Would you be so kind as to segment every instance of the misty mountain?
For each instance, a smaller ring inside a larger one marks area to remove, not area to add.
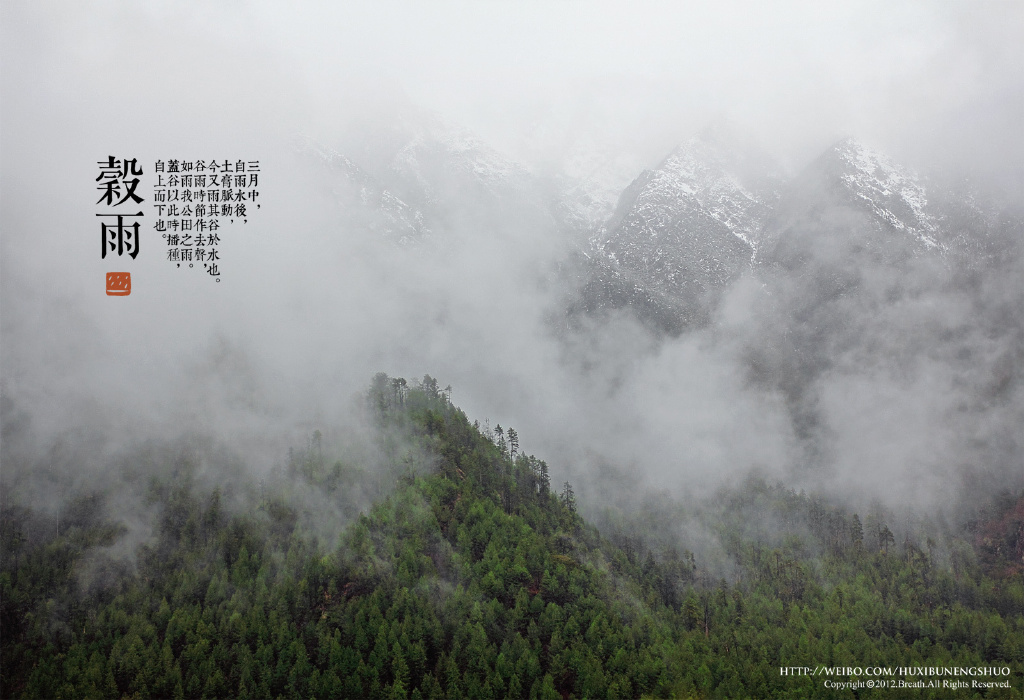
[[[460,231],[477,229],[480,236],[513,228],[531,227],[545,233],[556,228],[557,186],[528,172],[523,166],[493,149],[466,129],[451,124],[426,111],[407,108],[387,118],[350,124],[341,130],[336,145],[328,146],[307,139],[299,150],[307,156],[320,162],[329,172],[330,194],[341,217],[353,218],[375,234],[403,245]]]
[[[853,139],[845,139],[827,150],[787,185],[771,216],[766,219],[756,257],[756,269],[786,320],[783,325],[803,360],[801,374],[805,380],[815,374],[815,365],[836,359],[890,322],[909,323],[912,317],[889,318],[884,311],[924,296],[950,304],[970,293],[962,283],[965,271],[983,269],[996,275],[997,257],[1011,254],[1012,223],[997,224],[997,213],[983,210],[972,192],[932,186],[927,180]],[[869,334],[863,324],[875,327]]]
[[[595,217],[607,209],[607,176],[598,184],[580,178],[540,176],[484,144],[479,138],[428,113],[409,109],[392,118],[350,125],[331,148],[308,140],[301,149],[327,169],[330,194],[341,216],[376,235],[403,245],[455,231],[473,231],[477,240],[500,239],[515,230],[574,250],[561,267],[571,291],[565,308],[570,328],[581,318],[624,309],[657,332],[672,335],[708,324],[724,293],[743,273],[753,273],[771,288],[773,279],[807,267],[824,296],[849,293],[864,264],[905,271],[910,262],[933,258],[945,267],[975,267],[998,254],[999,217],[984,207],[977,193],[957,189],[954,185],[933,186],[887,157],[850,138],[836,144],[788,181],[778,163],[729,124],[716,123],[671,151],[656,168],[642,172],[619,196],[615,211],[600,224]]]
[[[705,322],[721,294],[751,263],[764,222],[778,199],[782,181],[780,168],[772,159],[725,124],[715,124],[672,151],[656,168],[642,172],[621,194],[615,213],[590,237],[578,306],[588,312],[633,306],[641,319],[672,333]]]
[[[752,257],[763,224],[779,195],[780,179],[777,166],[768,157],[750,146],[738,144],[738,138],[723,127],[710,128],[674,150],[657,168],[644,172],[622,193],[616,213],[592,240],[594,247],[614,263],[637,273],[671,294],[695,302],[727,286]]]
[[[911,268],[936,267],[928,276],[935,281],[951,272],[976,271],[1010,255],[1021,218],[1005,214],[965,179],[930,181],[851,137],[834,144],[795,176],[787,179],[777,163],[727,125],[713,125],[672,151],[656,168],[642,172],[621,195],[615,213],[593,231],[572,265],[575,290],[567,306],[570,319],[581,314],[599,317],[613,309],[626,309],[655,331],[672,335],[708,324],[722,295],[744,272],[750,271],[768,288],[791,285],[795,278],[812,277],[818,301],[855,292],[868,271],[886,269],[891,275],[906,275]]]
[[[851,256],[866,256],[871,261],[897,265],[920,255],[941,254],[947,249],[937,218],[931,213],[925,188],[915,176],[882,154],[872,151],[853,139],[845,139],[826,151],[789,184],[763,233],[764,243],[757,259],[764,265],[779,265],[793,273],[811,260],[850,269],[858,262]]]
[[[808,449],[807,463],[817,470],[828,464],[841,471],[866,458],[851,458],[851,444],[835,437],[861,421],[880,427],[867,417],[876,391],[890,395],[891,422],[929,425],[927,439],[908,441],[901,456],[876,454],[867,459],[895,468],[912,462],[922,474],[939,474],[974,463],[1005,474],[1020,473],[1019,460],[1006,442],[1013,430],[1009,427],[1018,384],[1006,375],[1021,353],[1020,322],[1005,315],[1006,299],[1019,297],[1019,246],[1023,230],[1014,217],[999,213],[969,189],[937,185],[850,138],[831,147],[788,184],[764,227],[755,270],[768,295],[759,309],[759,330],[749,338],[747,355],[753,379],[780,391],[786,398],[795,431]]]
[[[984,467],[1006,475],[1016,469],[1012,434],[1020,344],[1007,314],[1013,315],[1015,237],[1019,237],[1019,219],[1002,213],[969,182],[924,177],[850,138],[834,144],[791,179],[758,146],[724,124],[708,128],[670,152],[657,167],[642,173],[620,196],[616,212],[581,241],[579,225],[595,212],[586,196],[574,211],[573,197],[588,190],[580,181],[539,177],[463,131],[421,113],[352,126],[317,156],[332,174],[336,208],[344,216],[363,221],[371,235],[406,244],[434,240],[443,256],[481,245],[516,262],[515,279],[525,290],[543,280],[562,250],[574,251],[559,261],[564,298],[534,313],[547,313],[566,345],[566,357],[581,368],[605,365],[608,389],[618,386],[647,341],[609,353],[600,340],[614,314],[634,317],[658,339],[716,327],[729,296],[749,287],[745,322],[732,329],[732,348],[708,349],[711,354],[733,353],[742,382],[785,402],[785,421],[800,444],[796,464],[820,474],[842,469],[857,453],[844,448],[846,434],[865,417],[837,398],[854,389],[868,402],[881,390],[902,420],[945,429],[923,429],[898,451],[873,457],[879,465],[912,462],[922,471],[959,469],[985,455]],[[988,397],[999,394],[1007,403],[992,404]]]
[[[429,236],[431,231],[427,224],[422,210],[407,203],[400,198],[383,182],[372,176],[343,154],[318,144],[310,139],[300,146],[300,152],[318,159],[329,175],[326,179],[330,197],[347,217],[361,217],[364,226],[375,233],[400,245],[409,244]]]
[[[656,169],[644,173],[623,193],[617,213],[595,233],[575,265],[566,313],[577,339],[599,348],[607,335],[622,331],[614,317],[633,316],[651,332],[651,356],[679,345],[701,344],[717,359],[730,357],[747,388],[782,400],[795,444],[794,469],[815,479],[851,481],[851,474],[864,473],[880,483],[896,475],[940,480],[972,473],[971,488],[981,492],[1006,479],[1020,480],[1019,429],[1024,335],[1020,313],[1022,219],[965,178],[923,176],[853,139],[838,141],[789,180],[748,144],[705,132],[672,152]],[[603,363],[612,376],[605,386],[616,391],[631,360],[605,358],[598,349],[581,367]],[[658,365],[663,378],[681,372],[667,358]],[[862,443],[863,435],[882,436],[876,450]]]

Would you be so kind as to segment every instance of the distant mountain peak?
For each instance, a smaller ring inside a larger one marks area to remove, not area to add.
[[[871,210],[873,214],[894,228],[911,234],[928,249],[942,250],[943,246],[937,239],[938,221],[927,212],[928,198],[926,188],[914,172],[899,165],[888,156],[869,147],[855,138],[845,138],[833,147],[830,154],[841,162],[840,180],[852,195]]]
[[[493,149],[466,128],[450,124],[436,116],[430,114],[421,126],[412,129],[407,141],[394,157],[393,166],[397,172],[409,174],[418,179],[424,178],[421,171],[425,159],[442,159],[446,167],[460,171],[484,185],[504,185],[527,176],[526,169]]]
[[[332,175],[327,180],[332,197],[348,216],[359,210],[367,217],[362,222],[388,239],[400,245],[407,245],[424,239],[432,233],[421,210],[405,201],[383,183],[368,173],[344,154],[317,142],[310,137],[299,139],[298,152],[316,160]]]
[[[670,307],[690,325],[703,323],[723,290],[752,264],[763,226],[781,192],[781,178],[775,162],[725,122],[714,124],[676,147],[655,168],[642,172],[622,194],[614,214],[590,239],[592,279],[604,280],[604,288],[596,293],[594,284],[587,284],[586,308],[631,306],[642,314],[653,312],[655,324],[662,324],[663,310]]]
[[[719,120],[678,146],[655,168],[642,173],[622,195],[616,214],[594,238],[595,247],[607,252],[614,258],[624,239],[659,241],[667,235],[679,244],[690,246],[715,229],[717,236],[730,233],[751,258],[757,244],[758,234],[779,193],[781,178],[774,162],[727,122]]]
[[[663,199],[674,195],[719,223],[754,251],[763,221],[778,195],[777,183],[771,182],[774,174],[769,159],[739,135],[731,125],[717,122],[674,149],[656,170],[647,187],[647,198]]]

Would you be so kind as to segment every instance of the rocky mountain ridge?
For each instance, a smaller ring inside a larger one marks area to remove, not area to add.
[[[573,307],[599,313],[629,307],[647,324],[671,334],[707,321],[725,290],[744,273],[763,278],[774,267],[793,273],[813,262],[837,268],[858,268],[858,259],[901,269],[914,260],[931,259],[946,267],[967,265],[984,253],[993,254],[993,212],[985,212],[970,192],[936,186],[888,156],[850,137],[836,143],[794,177],[785,177],[781,168],[752,144],[723,129],[708,129],[673,150],[656,168],[644,172],[622,193],[616,213],[590,235],[586,257],[590,276],[579,287],[582,300]],[[612,280],[629,279],[629,294],[609,294],[595,279]],[[659,306],[677,307],[675,324],[647,312],[656,299]]]
[[[794,176],[736,129],[725,123],[714,124],[672,150],[658,165],[641,173],[621,193],[613,212],[601,221],[597,216],[608,211],[605,183],[588,183],[585,178],[540,176],[486,145],[482,140],[431,115],[417,114],[364,128],[337,150],[308,142],[302,147],[331,171],[332,195],[354,223],[400,245],[410,245],[454,231],[501,238],[514,247],[525,230],[536,239],[558,235],[571,254],[559,264],[567,291],[565,307],[568,328],[585,318],[620,312],[631,313],[654,330],[672,335],[708,323],[726,290],[744,274],[764,279],[773,268],[788,275],[811,265],[836,279],[846,276],[843,268],[862,268],[858,261],[904,269],[912,260],[933,259],[943,266],[969,266],[999,254],[1001,222],[972,192],[956,185],[937,185],[852,137],[840,140]],[[841,280],[832,286],[840,293],[850,282]]]

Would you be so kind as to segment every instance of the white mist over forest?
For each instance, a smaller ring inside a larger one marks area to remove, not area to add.
[[[836,497],[924,509],[951,506],[974,488],[1019,488],[1024,477],[1021,301],[1024,297],[1019,223],[999,228],[1010,243],[997,271],[962,273],[922,261],[899,281],[886,265],[863,263],[860,295],[808,313],[800,279],[770,285],[752,270],[727,285],[705,324],[663,334],[624,309],[569,321],[573,260],[631,182],[709,124],[726,123],[762,148],[791,182],[838,139],[853,135],[915,170],[962,182],[1002,220],[1020,217],[1024,180],[1023,8],[1009,3],[976,7],[929,3],[639,4],[303,3],[299,5],[216,3],[198,9],[154,2],[126,5],[95,3],[6,3],[3,10],[0,241],[2,257],[2,388],[9,410],[4,479],[27,498],[49,500],[21,470],[60,444],[75,445],[65,467],[85,481],[110,469],[111,455],[150,441],[206,434],[257,475],[266,474],[319,429],[329,449],[343,451],[359,428],[358,402],[376,371],[414,379],[430,374],[453,388],[452,401],[474,418],[517,428],[525,449],[549,461],[556,479],[571,479],[583,503],[598,505],[627,482],[634,492],[701,493],[754,472]],[[221,282],[172,267],[154,233],[132,265],[132,296],[105,297],[101,282],[110,265],[96,251],[94,164],[109,155],[139,159],[150,179],[157,159],[260,159],[262,209],[225,235]],[[408,205],[430,213],[422,236],[400,242],[358,206],[359,196],[330,155],[343,156],[381,183],[398,167]],[[495,167],[504,184],[474,188],[435,151],[432,138]],[[577,182],[587,183],[592,226],[566,226],[546,207]],[[800,342],[831,323],[837,327],[813,350],[829,359],[824,370]],[[885,302],[897,282],[905,295]]]

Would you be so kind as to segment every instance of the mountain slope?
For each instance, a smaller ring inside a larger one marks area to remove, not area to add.
[[[845,139],[826,151],[789,184],[771,217],[766,222],[762,245],[757,257],[760,263],[782,266],[791,272],[810,260],[852,268],[862,261],[900,266],[922,255],[942,255],[947,249],[939,221],[932,211],[925,187],[917,177],[885,156],[852,139]]]
[[[763,223],[778,197],[781,179],[777,167],[769,158],[724,125],[707,129],[669,154],[656,169],[645,171],[622,193],[615,214],[591,237],[588,268],[577,305],[589,311],[630,307],[654,327],[671,333],[705,323],[721,294],[751,263]]]
[[[432,233],[423,210],[404,201],[387,185],[365,171],[345,155],[316,143],[310,139],[300,145],[300,151],[314,158],[329,173],[326,179],[330,192],[330,197],[337,206],[344,220],[366,228],[384,238],[400,245],[406,245],[421,241]]]
[[[251,504],[234,483],[210,490],[198,487],[196,466],[175,458],[173,468],[150,475],[149,498],[154,510],[154,538],[138,549],[136,568],[116,565],[97,578],[97,550],[123,532],[105,516],[103,493],[69,503],[60,534],[43,536],[46,516],[7,503],[0,515],[3,552],[0,588],[4,697],[473,698],[843,696],[817,678],[781,676],[777,668],[792,665],[989,666],[1018,668],[1024,657],[1024,588],[1013,570],[991,573],[979,567],[969,542],[885,524],[884,514],[857,515],[801,494],[754,479],[728,490],[696,511],[736,568],[735,581],[719,580],[692,555],[669,547],[653,551],[633,534],[604,539],[576,514],[570,486],[557,497],[548,489],[546,464],[518,452],[518,436],[511,430],[485,435],[440,393],[433,379],[414,385],[378,374],[367,396],[382,450],[394,466],[410,465],[425,448],[435,461],[432,470],[398,477],[394,492],[352,523],[338,546],[318,542],[297,517],[306,484],[342,499],[355,472],[341,463],[328,467],[316,435],[308,450],[293,454],[286,481],[250,490]],[[1005,540],[1014,521],[1012,498],[989,516]],[[671,509],[657,515],[659,533],[670,532],[679,515]],[[932,688],[916,697],[945,697],[945,690]],[[1021,674],[1011,671],[1011,698]],[[993,549],[988,528],[981,546]]]
[[[645,172],[622,194],[617,212],[594,241],[595,247],[623,267],[647,275],[652,286],[659,286],[684,299],[699,299],[728,284],[751,258],[763,223],[778,196],[778,177],[770,160],[745,144],[737,145],[738,138],[724,129],[709,129],[675,150],[654,170]]]

